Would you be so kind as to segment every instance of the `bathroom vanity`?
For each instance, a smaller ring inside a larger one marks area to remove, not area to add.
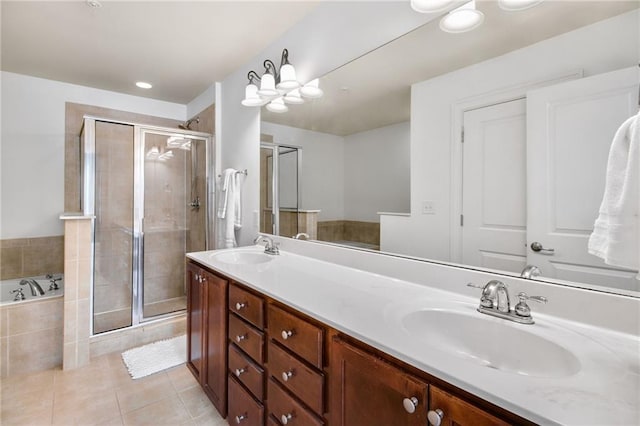
[[[289,252],[269,256],[256,247],[187,254],[189,366],[218,410],[234,425],[433,425],[580,424],[589,423],[629,424],[638,419],[638,373],[630,363],[637,339],[598,331],[604,339],[598,343],[583,335],[583,328],[565,329],[569,324],[541,314],[534,325],[513,324],[477,312],[479,298],[470,297]],[[617,356],[600,344],[603,340],[618,345]],[[487,342],[499,346],[498,351],[479,353]],[[461,354],[456,344],[467,341],[469,354]],[[611,404],[609,413],[593,414],[604,404]],[[417,267],[407,260],[407,268]]]

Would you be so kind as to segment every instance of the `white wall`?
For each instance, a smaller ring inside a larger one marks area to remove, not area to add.
[[[385,212],[408,213],[410,208],[410,166],[409,162],[410,152],[410,127],[409,122],[397,124],[350,135],[344,138],[345,144],[344,152],[345,164],[345,220],[379,222],[378,212]]]
[[[381,248],[385,251],[402,253],[439,260],[450,260],[451,252],[450,230],[451,224],[451,205],[455,200],[450,199],[452,143],[455,137],[453,123],[460,118],[452,115],[452,104],[500,90],[547,79],[552,76],[583,69],[585,77],[638,64],[640,52],[639,22],[640,12],[636,10],[541,42],[519,50],[412,86],[411,127],[411,217],[396,217],[386,216],[381,218]],[[420,206],[423,200],[433,200],[437,209],[435,215],[420,215]]]
[[[178,104],[160,101],[6,72],[2,72],[1,114],[1,208],[0,239],[62,235],[63,229],[59,217],[64,207],[64,176],[65,102],[80,103],[179,120],[186,119],[186,106]]]
[[[339,136],[296,128],[272,123],[261,122],[261,132],[266,134],[273,135],[275,143],[294,145],[302,148],[302,176],[301,183],[303,191],[302,200],[302,209],[311,210],[320,209],[319,220],[339,220],[344,218],[344,138]]]
[[[239,245],[249,245],[259,230],[258,214],[259,208],[259,153],[260,109],[240,106],[240,102],[244,97],[244,89],[247,83],[246,75],[249,70],[261,70],[264,59],[279,60],[283,48],[288,48],[290,61],[296,66],[298,80],[304,82],[320,76],[401,35],[431,20],[433,16],[416,13],[403,1],[377,2],[324,2],[267,48],[223,81],[216,93],[216,111],[220,113],[216,126],[216,141],[220,144],[221,168],[248,169],[249,173],[243,185],[243,226],[238,235]]]

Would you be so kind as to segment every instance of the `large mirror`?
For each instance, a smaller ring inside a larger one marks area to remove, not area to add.
[[[263,143],[300,148],[299,200],[296,232],[306,232],[315,240],[447,263],[519,276],[528,265],[535,265],[542,274],[534,279],[610,292],[640,296],[636,267],[611,267],[586,249],[603,196],[608,156],[614,134],[623,122],[638,112],[638,64],[640,57],[640,18],[638,1],[547,1],[521,12],[503,11],[495,1],[477,2],[486,19],[482,26],[468,33],[452,34],[441,31],[437,19],[320,78],[324,97],[291,107],[287,113],[277,114],[262,110]],[[292,236],[291,227],[280,227],[279,235]]]

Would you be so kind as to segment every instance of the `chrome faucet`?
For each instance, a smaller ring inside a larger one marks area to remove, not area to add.
[[[294,236],[293,235],[293,239],[300,239],[309,240],[310,238],[309,234],[302,232],[300,233],[299,233]]]
[[[41,286],[33,279],[22,279],[19,284],[22,285],[29,285],[31,292],[32,296],[42,295],[46,294],[45,293]]]
[[[260,242],[265,242],[265,248],[264,252],[267,254],[275,255],[279,255],[279,248],[277,247],[277,243],[274,243],[273,239],[271,237],[264,235],[258,235],[254,240],[254,244],[258,244]]]
[[[492,280],[483,286],[478,286],[472,283],[468,283],[467,286],[482,289],[482,293],[479,307],[477,308],[478,312],[509,320],[523,324],[534,324],[531,314],[531,310],[527,304],[527,300],[531,300],[542,303],[546,303],[547,299],[542,296],[529,296],[523,292],[518,294],[519,301],[513,310],[510,307],[510,301],[507,287],[503,282],[496,280]]]
[[[528,279],[533,279],[541,275],[541,271],[537,266],[533,265],[528,265],[522,270],[521,274],[521,278]]]

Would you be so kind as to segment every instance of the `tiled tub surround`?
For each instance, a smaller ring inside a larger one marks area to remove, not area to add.
[[[640,361],[638,357],[640,299],[594,292],[505,276],[498,277],[507,284],[512,298],[520,291],[549,297],[549,304],[532,306],[535,325],[509,325],[552,341],[573,353],[581,363],[578,373],[561,377],[527,376],[484,367],[473,361],[435,350],[425,350],[425,342],[403,331],[400,318],[405,314],[422,309],[456,307],[481,320],[483,315],[475,311],[479,301],[479,290],[467,287],[468,281],[483,285],[496,275],[392,256],[381,256],[373,253],[276,237],[282,251],[269,262],[256,265],[236,265],[219,262],[211,252],[189,253],[189,257],[233,279],[409,364],[534,422],[544,424],[593,424],[622,425],[637,424],[640,417]],[[237,250],[260,252],[263,248],[249,247]],[[518,341],[506,341],[503,345],[518,345]]]
[[[63,236],[52,236],[48,237],[25,238],[0,240],[0,280],[50,274],[62,273],[63,269]]]
[[[62,365],[63,339],[63,296],[57,296],[12,303],[0,307],[0,374],[2,378],[41,371]]]
[[[379,249],[380,243],[380,223],[376,222],[372,222],[345,220],[336,220],[334,221],[322,221],[318,222],[317,239],[321,241],[333,242],[348,245],[358,246],[375,250]]]

